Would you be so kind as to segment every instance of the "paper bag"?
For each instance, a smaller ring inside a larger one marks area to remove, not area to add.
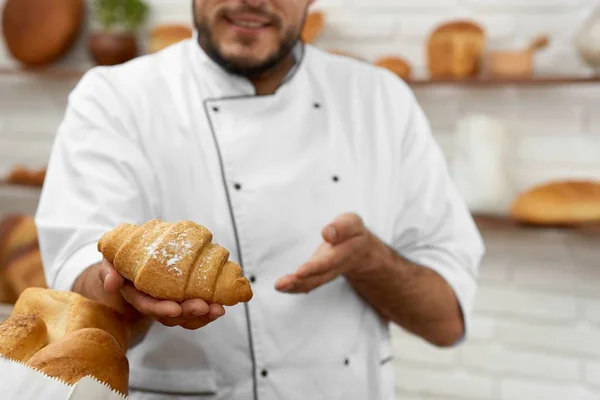
[[[47,399],[58,400],[125,400],[128,398],[119,394],[104,384],[91,377],[84,378],[74,385],[69,385],[57,379],[48,376],[25,365],[25,364],[8,359],[0,355],[0,391],[3,400],[43,400]]]

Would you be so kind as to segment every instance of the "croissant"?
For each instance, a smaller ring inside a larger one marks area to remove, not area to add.
[[[242,302],[248,302],[254,296],[249,282],[242,274],[241,267],[235,262],[228,260],[230,254],[228,250],[212,242],[213,234],[203,226],[190,221],[166,222],[154,219],[139,225],[124,223],[103,234],[98,243],[98,249],[106,260],[112,263],[115,269],[124,277],[132,282],[137,289],[155,298],[180,302],[190,299],[199,298],[210,303],[217,303],[227,306],[232,306]]]

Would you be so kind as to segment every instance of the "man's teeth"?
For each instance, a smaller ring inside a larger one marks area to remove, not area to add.
[[[261,28],[265,26],[266,26],[266,24],[258,22],[244,21],[232,21],[235,25],[246,28]]]

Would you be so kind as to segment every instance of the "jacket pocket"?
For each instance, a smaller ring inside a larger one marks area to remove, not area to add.
[[[146,368],[138,368],[130,372],[130,386],[131,390],[138,390],[146,392],[153,392],[186,395],[216,395],[218,391],[214,372],[210,370],[173,371],[164,369],[158,370]]]

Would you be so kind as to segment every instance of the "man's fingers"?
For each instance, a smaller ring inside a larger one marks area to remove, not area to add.
[[[324,274],[315,276],[305,279],[300,279],[294,282],[290,288],[285,292],[294,294],[295,293],[308,293],[313,290],[328,283],[333,280],[339,276],[335,271],[331,271]]]
[[[209,305],[209,307],[208,318],[211,320],[215,320],[225,315],[225,309],[221,304],[213,303]]]
[[[225,310],[222,305],[213,303],[214,304],[207,305],[207,314],[198,317],[188,318],[182,316],[174,318],[163,318],[157,320],[164,325],[169,327],[180,326],[189,330],[193,330],[201,328],[221,317],[225,314]]]
[[[200,299],[193,299],[184,301],[181,305],[183,316],[188,319],[192,319],[201,316],[206,315],[209,311],[209,305],[204,301]]]
[[[330,247],[317,256],[310,260],[306,263],[299,267],[296,274],[299,278],[304,279],[311,277],[325,274],[331,271],[337,271],[341,270],[343,264],[348,260],[355,250],[354,247],[357,244],[352,241],[348,241],[346,242],[334,247]]]
[[[212,322],[207,316],[203,316],[191,320],[185,321],[187,322],[181,324],[180,326],[188,330],[194,330],[199,329],[207,325],[211,322]]]
[[[105,291],[109,293],[118,293],[125,283],[125,279],[120,275],[108,261],[103,260],[99,273],[100,279],[103,283]]]
[[[166,300],[159,300],[145,294],[137,290],[132,284],[128,282],[123,287],[121,290],[123,297],[142,314],[158,319],[165,318],[173,318],[181,316],[183,311],[181,306],[177,302]]]
[[[365,231],[364,225],[361,217],[353,213],[347,213],[338,217],[331,223],[323,229],[322,233],[323,239],[329,243],[334,244],[340,243],[350,239],[361,234]]]
[[[279,291],[284,291],[293,284],[296,280],[296,276],[294,275],[287,275],[278,279],[275,284],[275,289]]]

